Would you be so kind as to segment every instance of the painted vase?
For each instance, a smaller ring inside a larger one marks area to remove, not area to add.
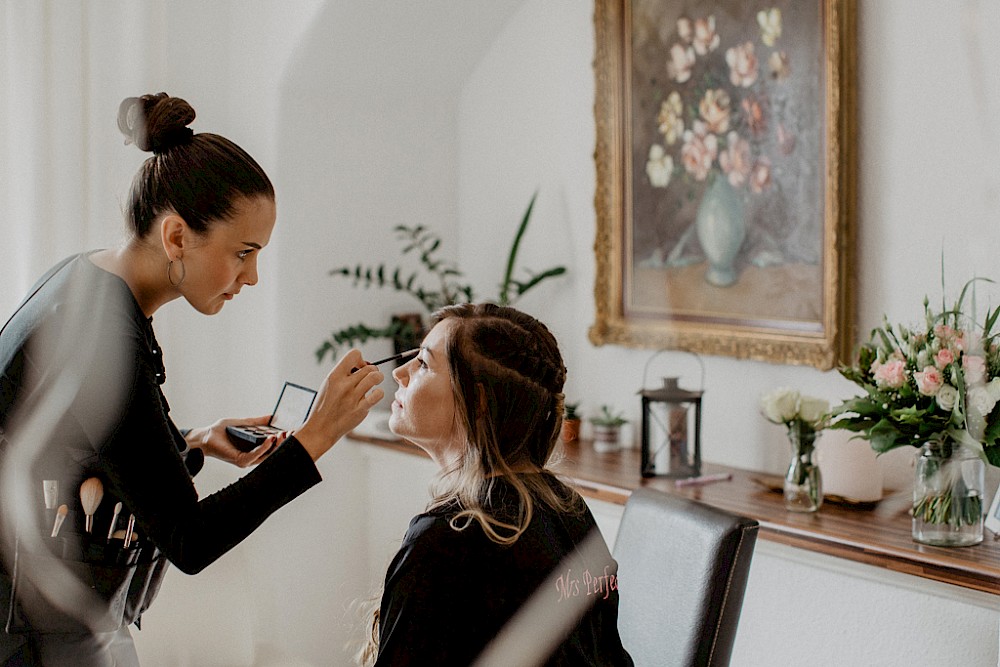
[[[724,287],[732,285],[738,278],[735,262],[746,235],[746,227],[743,212],[743,200],[724,176],[713,174],[704,192],[696,214],[695,225],[697,236],[708,261],[708,267],[705,274],[706,281],[713,285]]]

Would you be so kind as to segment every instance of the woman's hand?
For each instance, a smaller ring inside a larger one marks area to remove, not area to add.
[[[293,432],[295,436],[315,461],[333,446],[338,440],[360,424],[373,406],[384,397],[384,392],[378,386],[384,379],[384,375],[373,366],[366,364],[360,352],[354,349],[344,355],[324,380],[311,413],[304,425]],[[352,373],[352,368],[359,369]]]
[[[270,436],[260,445],[249,451],[243,452],[233,444],[226,432],[226,426],[247,425],[266,425],[270,419],[270,415],[245,419],[224,419],[216,422],[207,428],[195,429],[188,433],[186,439],[190,447],[202,449],[204,454],[233,464],[242,468],[250,467],[259,463],[284,441],[287,434],[283,433],[279,436]]]

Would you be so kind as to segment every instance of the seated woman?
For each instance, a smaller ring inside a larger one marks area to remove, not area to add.
[[[426,512],[414,518],[387,573],[380,608],[375,614],[371,641],[362,658],[377,665],[469,665],[486,650],[494,664],[633,665],[618,636],[616,566],[583,499],[546,468],[556,446],[562,419],[566,371],[555,338],[541,322],[513,308],[483,304],[446,307],[440,311],[417,356],[392,373],[398,384],[389,425],[393,432],[423,448],[441,468],[435,495]],[[513,640],[490,644],[498,636]],[[517,655],[496,653],[513,648]]]

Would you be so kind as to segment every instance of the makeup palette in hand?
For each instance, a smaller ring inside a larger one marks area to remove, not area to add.
[[[285,382],[270,420],[267,425],[244,425],[227,427],[227,434],[235,446],[242,451],[250,451],[264,442],[268,436],[275,435],[301,426],[308,416],[317,395],[317,391],[289,382]]]

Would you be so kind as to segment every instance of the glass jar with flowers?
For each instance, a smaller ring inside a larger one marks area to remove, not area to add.
[[[830,403],[822,399],[802,395],[795,389],[779,388],[761,397],[761,412],[769,421],[786,426],[792,455],[783,486],[785,507],[791,511],[813,512],[819,509],[823,502],[822,478],[819,466],[813,459],[816,439],[824,424]]]
[[[917,447],[913,493],[912,534],[914,541],[940,546],[968,546],[983,540],[983,503],[985,462],[1000,466],[1000,353],[992,329],[1000,313],[1000,308],[987,312],[981,326],[962,310],[974,280],[965,284],[956,303],[948,308],[943,302],[940,312],[934,312],[924,298],[925,321],[914,329],[887,323],[873,330],[870,342],[861,346],[854,364],[840,368],[840,373],[863,389],[863,395],[846,401],[835,409],[830,427],[862,433],[877,454],[902,446]]]

